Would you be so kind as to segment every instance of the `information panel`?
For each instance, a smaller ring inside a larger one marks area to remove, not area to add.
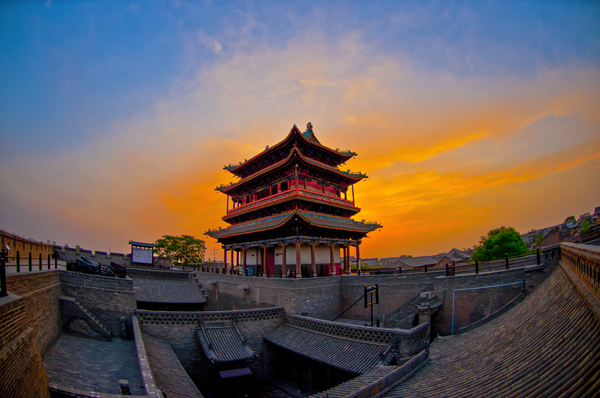
[[[132,262],[137,263],[148,264],[152,264],[152,249],[146,249],[134,247],[133,249],[132,247]]]

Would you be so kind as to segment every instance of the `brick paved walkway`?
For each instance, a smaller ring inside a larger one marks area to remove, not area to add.
[[[600,388],[600,323],[562,268],[557,268],[534,292],[515,308],[489,323],[462,335],[437,338],[431,346],[430,363],[405,382],[387,393],[385,397],[524,397],[555,397],[598,396]]]
[[[145,395],[142,378],[140,374],[135,345],[133,341],[126,341],[115,338],[110,342],[89,339],[63,334],[53,348],[48,352],[43,360],[50,383],[83,390],[93,391],[116,394],[120,394],[119,379],[128,379],[132,395]]]

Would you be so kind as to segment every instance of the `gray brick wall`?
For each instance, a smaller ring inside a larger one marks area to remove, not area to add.
[[[159,338],[169,343],[182,364],[192,379],[202,389],[202,385],[206,386],[209,381],[205,380],[208,370],[209,362],[204,354],[195,334],[195,330],[198,325],[198,317],[205,317],[206,321],[212,321],[216,319],[236,319],[236,323],[242,333],[248,341],[248,345],[257,353],[257,358],[248,361],[248,365],[255,374],[264,379],[268,378],[272,371],[271,353],[269,348],[261,337],[283,324],[283,310],[266,310],[207,312],[172,312],[150,311],[141,310],[137,312],[142,331],[153,337]],[[267,314],[266,319],[255,314]]]
[[[260,308],[280,306],[284,307],[287,313],[294,314],[307,313],[308,316],[325,318],[334,317],[341,311],[341,289],[340,276],[336,277],[301,279],[251,277],[204,273],[197,273],[196,275],[208,295],[206,309],[210,311]]]
[[[66,296],[74,297],[95,315],[100,319],[101,323],[111,331],[115,335],[120,335],[120,317],[125,317],[129,336],[132,336],[131,316],[134,314],[136,307],[135,295],[133,289],[133,281],[129,278],[123,279],[119,278],[98,276],[65,271],[61,271],[60,275],[63,294]]]

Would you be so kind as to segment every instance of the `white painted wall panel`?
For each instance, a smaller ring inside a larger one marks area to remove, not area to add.
[[[316,264],[330,264],[330,249],[328,245],[316,245],[315,250],[315,260]],[[311,264],[311,246],[307,244],[303,244],[301,247],[301,260],[302,264]],[[295,244],[288,244],[286,247],[286,264],[295,264],[296,258],[296,253]],[[282,265],[282,246],[275,247],[275,265]],[[336,245],[334,248],[334,257],[335,263],[340,263],[340,249]]]

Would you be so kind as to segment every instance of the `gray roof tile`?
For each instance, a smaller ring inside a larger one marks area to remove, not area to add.
[[[231,326],[215,327],[205,327],[202,325],[196,329],[196,333],[203,350],[208,359],[214,362],[228,362],[249,359],[255,355],[254,351],[245,344],[245,339],[233,321]]]
[[[378,364],[388,345],[372,343],[333,336],[287,325],[284,325],[268,334],[264,337],[267,341],[301,355],[322,363],[356,374],[362,374]]]

